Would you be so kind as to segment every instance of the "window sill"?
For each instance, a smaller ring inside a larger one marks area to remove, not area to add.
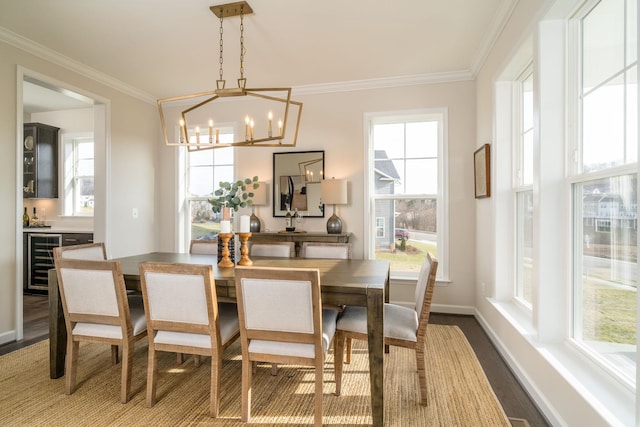
[[[537,352],[549,365],[556,372],[558,376],[572,387],[576,394],[604,419],[612,424],[635,425],[635,393],[622,385],[620,381],[579,351],[569,342],[553,343],[543,343],[538,339],[536,330],[532,326],[531,316],[514,302],[499,301],[489,298],[488,300],[503,317],[528,343],[533,351]],[[499,336],[491,337],[497,342],[502,354],[521,381],[537,392],[541,391],[535,383],[530,381],[536,374],[522,371],[522,364],[510,357],[510,350],[503,345]],[[563,413],[571,410],[566,407],[558,411],[554,406],[562,406],[562,402],[551,402],[551,410],[557,413]],[[541,400],[547,400],[542,389]],[[485,328],[489,333],[493,335],[492,328]]]

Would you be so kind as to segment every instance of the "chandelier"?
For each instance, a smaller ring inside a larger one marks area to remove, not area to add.
[[[219,53],[219,77],[216,81],[216,89],[210,91],[159,99],[157,103],[165,142],[167,146],[186,146],[190,151],[212,149],[232,146],[267,147],[288,147],[296,145],[303,103],[291,100],[291,88],[247,88],[244,65],[246,52],[244,40],[244,16],[254,12],[246,1],[221,5],[211,6],[210,10],[219,18],[220,26]],[[226,88],[226,82],[223,78],[223,19],[235,16],[240,16],[240,76],[237,80],[237,88]],[[251,103],[239,102],[240,97],[251,97]]]

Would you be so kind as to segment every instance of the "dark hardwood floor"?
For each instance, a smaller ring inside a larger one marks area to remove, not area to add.
[[[431,324],[457,325],[464,333],[475,352],[484,370],[486,375],[506,413],[511,418],[527,419],[531,427],[546,427],[550,425],[534,404],[499,354],[476,319],[472,316],[432,313],[430,319]],[[48,338],[48,299],[46,295],[24,295],[24,339],[18,342],[10,343],[0,346],[0,355],[8,353]]]

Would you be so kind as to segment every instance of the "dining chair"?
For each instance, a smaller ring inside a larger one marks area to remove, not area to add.
[[[218,250],[218,239],[214,240],[191,240],[190,245],[189,254],[196,254],[217,255]]]
[[[59,258],[66,259],[89,260],[107,260],[105,246],[103,242],[74,245],[55,247],[53,251],[54,260]],[[132,298],[132,292],[127,291],[130,305],[142,306],[141,296],[138,294],[138,299]],[[112,360],[113,364],[119,363],[119,353],[118,346],[114,345],[111,350],[112,352]]]
[[[74,259],[93,260],[107,260],[105,246],[103,242],[76,245],[66,246],[62,246],[54,248],[54,258]]]
[[[249,242],[250,257],[257,256],[285,258],[291,258],[295,257],[295,242],[283,242],[255,243]]]
[[[300,253],[300,258],[331,259],[352,259],[352,245],[348,243],[318,242],[303,242],[301,246]]]
[[[158,375],[157,356],[158,351],[184,353],[211,357],[210,408],[210,417],[217,417],[220,403],[220,381],[223,351],[239,337],[239,326],[237,309],[235,304],[218,303],[212,269],[211,265],[145,262],[139,265],[145,312],[149,333],[146,403],[151,408],[156,402],[156,391]]]
[[[425,356],[426,334],[436,276],[438,261],[428,253],[419,273],[415,294],[415,305],[413,309],[390,303],[384,303],[384,344],[408,348],[415,350],[417,367],[419,378],[421,401],[422,406],[427,406],[426,363]],[[336,386],[337,394],[340,395],[343,366],[344,346],[346,340],[356,339],[367,340],[367,314],[366,307],[347,306],[342,313],[337,323],[335,351]],[[350,346],[347,346],[347,363],[350,363]]]
[[[146,320],[142,304],[130,304],[127,295],[124,280],[119,261],[105,261],[66,259],[58,257],[55,261],[59,289],[64,315],[67,334],[67,348],[65,364],[65,384],[66,394],[70,395],[75,391],[79,348],[79,342],[105,343],[116,349],[116,355],[118,346],[123,348],[121,366],[121,386],[120,399],[122,403],[128,402],[130,396],[134,343],[146,335]]]
[[[320,289],[320,275],[318,269],[305,269],[261,267],[236,267],[235,275],[242,351],[242,421],[249,422],[251,417],[252,369],[253,362],[280,363],[315,367],[315,426],[322,426],[323,386],[323,368],[326,355],[335,334],[337,314],[337,310],[323,310]]]

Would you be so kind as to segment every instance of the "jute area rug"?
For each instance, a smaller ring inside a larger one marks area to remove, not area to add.
[[[215,420],[208,416],[209,401],[210,359],[206,358],[200,367],[195,368],[191,358],[177,366],[175,354],[161,353],[156,406],[146,408],[145,398],[147,355],[147,344],[145,339],[136,345],[132,384],[133,396],[128,404],[119,404],[120,365],[110,365],[110,349],[106,345],[86,344],[81,346],[78,373],[79,387],[73,395],[67,396],[64,391],[64,377],[53,381],[49,377],[48,340],[0,357],[0,426],[177,426],[200,425],[239,426],[297,426],[313,424],[314,397],[313,370],[280,365],[277,376],[272,376],[270,366],[260,366],[253,378],[252,418],[250,423],[241,423],[241,350],[238,342],[227,349],[223,357],[220,416]],[[414,352],[393,347],[385,357],[385,426],[511,426],[472,350],[460,329],[455,326],[429,325],[427,346],[429,406],[424,407],[419,404],[419,389]],[[364,342],[355,341],[351,365],[345,365],[342,396],[335,396],[333,353],[329,355],[325,366],[324,407],[324,424],[333,426],[371,425],[367,350]]]

